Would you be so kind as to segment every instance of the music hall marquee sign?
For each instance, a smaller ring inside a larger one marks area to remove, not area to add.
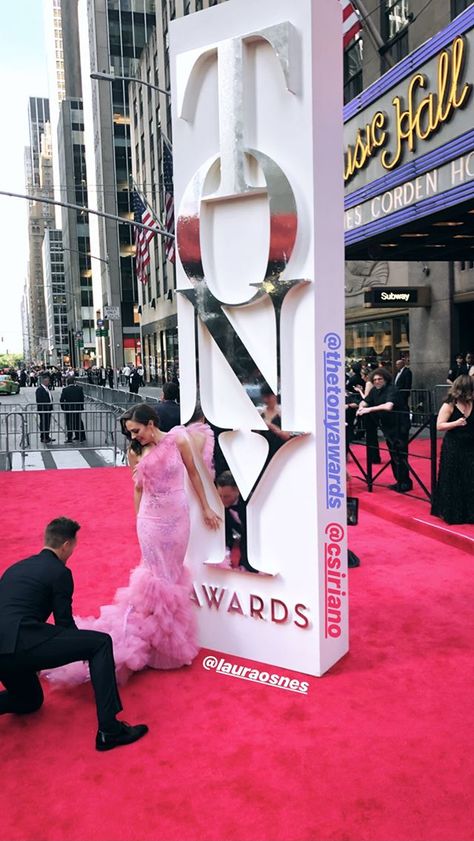
[[[344,421],[344,301],[343,200],[339,151],[342,145],[342,71],[339,60],[342,26],[340,5],[332,0],[231,0],[170,24],[171,46],[175,203],[177,210],[177,283],[182,419],[191,418],[198,400],[218,436],[220,448],[239,490],[240,519],[246,511],[246,554],[254,573],[225,568],[224,530],[209,534],[194,508],[191,542],[187,553],[202,646],[320,676],[348,650]],[[260,385],[280,398],[280,446],[273,450],[261,407],[248,398]],[[211,479],[202,471],[208,493],[219,505]]]
[[[457,18],[449,27],[413,52],[345,107],[344,149],[345,217],[346,246],[391,228],[397,227],[441,209],[458,204],[474,195],[474,5]]]

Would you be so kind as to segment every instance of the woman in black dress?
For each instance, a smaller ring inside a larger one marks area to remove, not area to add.
[[[474,381],[467,375],[461,375],[456,378],[449,391],[447,399],[440,408],[437,421],[437,430],[445,432],[441,452],[437,486],[432,510],[433,514],[442,518],[449,524],[459,524],[474,523]]]

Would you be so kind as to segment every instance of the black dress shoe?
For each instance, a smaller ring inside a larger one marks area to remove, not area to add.
[[[399,493],[405,493],[410,491],[413,490],[413,485],[411,482],[409,483],[399,485],[397,489]]]
[[[107,751],[119,746],[133,743],[143,737],[148,731],[147,725],[141,724],[133,726],[121,721],[117,722],[119,729],[115,732],[110,733],[99,729],[96,736],[96,749],[99,751]]]
[[[52,438],[53,437],[49,437],[45,439],[45,443],[51,443],[55,442],[56,439]]]

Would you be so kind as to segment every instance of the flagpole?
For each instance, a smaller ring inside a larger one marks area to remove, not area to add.
[[[375,25],[362,0],[352,0],[352,4],[361,17],[362,26],[366,28],[371,39],[379,54],[381,49],[385,48],[385,43],[379,31]],[[385,53],[384,58],[392,68],[394,65],[394,59],[387,53]]]

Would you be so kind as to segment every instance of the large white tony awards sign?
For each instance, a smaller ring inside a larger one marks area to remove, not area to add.
[[[345,486],[343,321],[344,317],[342,141],[342,28],[339,2],[332,0],[231,0],[224,4],[171,23],[171,48],[175,205],[177,217],[177,283],[182,419],[187,422],[199,401],[218,438],[217,473],[224,473],[219,497],[209,476],[205,477],[209,494],[223,515],[220,533],[207,532],[196,511],[187,562],[191,572],[202,645],[212,649],[320,676],[348,650],[348,613]]]

